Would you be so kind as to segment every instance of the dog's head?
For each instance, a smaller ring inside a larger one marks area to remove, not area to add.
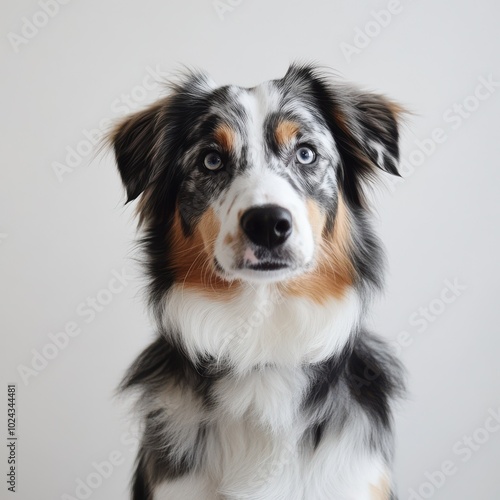
[[[308,295],[317,300],[329,295],[341,295],[345,288],[355,284],[370,260],[371,232],[363,236],[364,184],[379,168],[395,175],[398,156],[398,106],[380,95],[364,93],[348,86],[331,82],[312,67],[293,65],[282,79],[269,81],[252,88],[232,86],[217,87],[203,74],[191,74],[172,87],[170,95],[147,109],[128,118],[115,129],[111,137],[120,173],[130,201],[140,197],[138,212],[146,230],[145,242],[156,297],[175,283],[206,289],[210,292],[228,290],[246,282],[277,282],[292,293]]]

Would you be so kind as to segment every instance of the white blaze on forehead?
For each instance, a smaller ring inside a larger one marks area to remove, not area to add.
[[[269,81],[264,83],[252,89],[247,90],[239,95],[238,99],[246,115],[246,120],[244,125],[245,129],[248,152],[248,161],[250,166],[265,161],[264,155],[265,147],[264,148],[265,132],[264,127],[266,119],[270,114],[279,110],[280,97],[277,91]]]
[[[298,96],[284,101],[281,93],[272,82],[265,82],[251,89],[242,89],[241,93],[237,94],[237,99],[246,115],[244,126],[246,135],[245,145],[248,149],[248,158],[249,166],[265,160],[264,153],[266,149],[264,144],[266,132],[265,127],[266,120],[272,113],[277,113],[283,116],[294,116],[293,121],[299,122],[299,128],[303,136],[304,143],[311,142],[318,145],[327,155],[335,166],[339,162],[340,158],[338,154],[335,141],[327,127],[307,106]]]
[[[221,230],[215,245],[215,257],[226,271],[235,270],[242,260],[251,264],[259,263],[253,248],[241,231],[240,220],[243,213],[250,208],[270,204],[277,205],[290,211],[292,218],[292,232],[285,244],[286,249],[294,256],[293,265],[299,267],[307,265],[312,261],[314,253],[314,236],[308,216],[307,201],[302,193],[298,192],[284,176],[279,174],[278,160],[267,157],[265,124],[269,116],[282,110],[281,95],[272,82],[266,82],[252,89],[242,89],[235,96],[240,108],[244,112],[243,133],[241,137],[246,153],[244,170],[232,180],[230,187],[216,208],[220,213]],[[227,243],[227,235],[239,235],[239,242],[245,245]]]

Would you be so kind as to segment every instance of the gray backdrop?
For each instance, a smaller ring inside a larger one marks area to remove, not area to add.
[[[140,273],[133,259],[134,226],[131,208],[123,208],[124,195],[110,155],[93,158],[93,146],[109,121],[151,102],[163,91],[158,82],[185,64],[206,69],[217,82],[249,86],[283,75],[291,60],[315,61],[336,69],[345,78],[394,97],[414,112],[405,128],[402,145],[404,181],[386,184],[374,194],[376,224],[385,244],[390,264],[385,296],[378,301],[371,317],[371,326],[393,342],[409,372],[409,397],[398,413],[396,473],[401,499],[492,500],[500,498],[500,401],[498,317],[498,215],[500,79],[498,29],[500,9],[496,0],[463,1],[399,0],[356,1],[321,0],[130,1],[28,0],[2,3],[0,51],[2,55],[1,103],[0,262],[2,350],[2,436],[6,435],[7,383],[17,383],[18,498],[43,500],[85,498],[124,499],[135,450],[134,428],[129,424],[127,406],[111,397],[123,371],[152,335],[142,298]],[[2,478],[7,470],[7,447],[1,447]],[[2,479],[1,498],[11,498]]]

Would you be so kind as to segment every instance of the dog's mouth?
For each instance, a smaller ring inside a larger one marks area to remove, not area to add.
[[[294,268],[290,262],[280,261],[267,260],[263,260],[256,263],[242,263],[234,268],[233,271],[237,272],[242,271],[268,272],[284,270]],[[214,264],[216,271],[222,274],[227,274],[228,271],[224,269],[224,268],[216,258],[214,258]]]
[[[238,280],[251,282],[266,283],[285,281],[306,271],[309,263],[304,261],[300,253],[291,248],[284,246],[274,249],[247,245],[242,248],[236,249],[236,256],[228,256],[223,250],[220,254],[220,260],[218,255],[214,255],[215,269],[221,278],[229,281]]]
[[[289,279],[292,276],[301,272],[302,267],[297,265],[290,261],[280,260],[260,260],[254,263],[246,262],[241,262],[229,269],[224,268],[217,259],[214,259],[214,266],[218,274],[224,279],[231,281],[235,279],[252,282],[277,282]]]
[[[268,261],[264,261],[254,264],[247,264],[240,269],[246,269],[254,271],[275,271],[290,268],[290,264],[285,262]]]
[[[256,263],[250,263],[246,262],[232,271],[232,274],[243,281],[266,283],[278,282],[286,280],[296,273],[297,269],[291,262],[268,260],[262,260]]]

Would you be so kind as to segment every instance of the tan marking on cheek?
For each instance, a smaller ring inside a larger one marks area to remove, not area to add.
[[[236,256],[244,254],[246,247],[247,249],[247,244],[246,239],[240,226],[235,234],[228,233],[225,237],[223,241],[226,246],[231,247],[232,252]]]
[[[214,133],[215,139],[220,145],[224,150],[229,151],[233,149],[235,144],[236,137],[235,132],[229,125],[225,124],[220,124],[216,129]]]
[[[307,205],[308,216],[311,227],[313,231],[315,242],[318,241],[321,236],[325,223],[326,217],[321,211],[316,203],[311,200],[308,200]]]
[[[296,123],[288,120],[284,120],[279,122],[275,130],[275,138],[278,146],[283,146],[290,142],[297,134],[299,130],[299,125]]]
[[[342,298],[347,290],[354,283],[354,269],[349,255],[351,242],[349,218],[347,208],[339,194],[339,203],[332,233],[326,232],[325,227],[326,217],[315,202],[311,200],[308,201],[308,215],[317,249],[315,269],[282,285],[283,292],[293,295],[307,297],[318,303],[323,303],[331,297]]]
[[[370,500],[389,500],[390,496],[390,484],[387,475],[384,475],[381,479],[377,485],[370,485]]]
[[[338,197],[337,211],[334,223],[333,237],[332,244],[339,249],[341,254],[347,257],[352,243],[351,232],[351,227],[348,210],[342,195],[339,192]]]
[[[171,231],[171,258],[170,263],[173,269],[175,281],[184,287],[194,288],[204,292],[213,297],[214,293],[235,293],[239,289],[237,284],[227,282],[215,273],[214,262],[214,252],[215,242],[220,230],[220,222],[213,210],[209,209],[201,218],[199,223],[194,229],[193,234],[187,237],[183,233],[179,214],[176,210]]]
[[[220,223],[213,209],[209,208],[202,216],[198,225],[199,232],[200,232],[202,237],[206,252],[213,258],[215,241],[219,233],[220,229]]]

